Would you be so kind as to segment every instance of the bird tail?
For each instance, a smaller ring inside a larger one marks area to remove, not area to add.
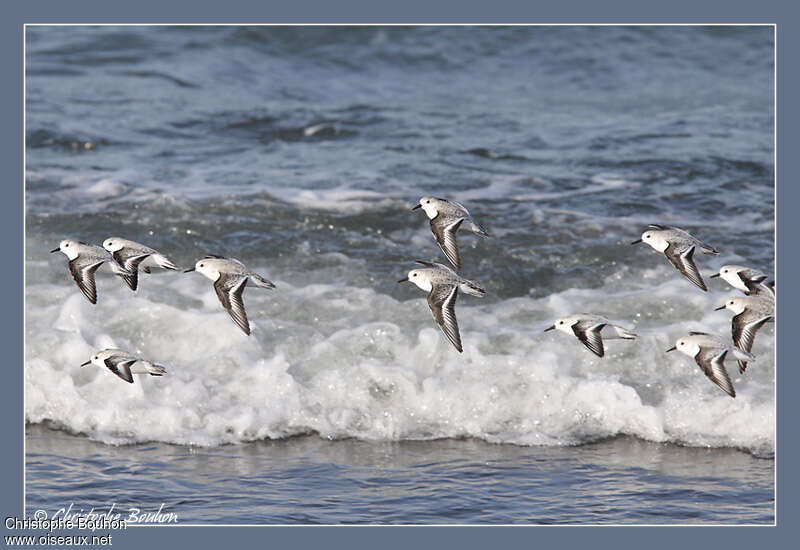
[[[745,362],[754,361],[756,359],[754,355],[741,349],[737,347],[732,347],[732,353],[735,358],[741,362]]]
[[[173,270],[177,270],[179,269],[170,259],[165,256],[161,254],[153,254],[151,257],[154,262],[160,267],[166,269]]]
[[[479,283],[475,281],[465,280],[461,286],[461,290],[466,293],[474,296],[481,297],[485,296],[485,290]]]
[[[162,365],[154,363],[147,361],[142,361],[148,373],[153,376],[163,376],[166,372],[166,368]]]
[[[470,230],[474,233],[482,237],[489,237],[489,234],[487,230],[475,222],[471,220]]]
[[[268,280],[255,273],[252,273],[248,275],[251,281],[254,285],[258,287],[270,289],[275,288],[275,284]]]
[[[638,335],[622,327],[614,325],[616,332],[618,337],[624,339],[637,339]]]
[[[709,255],[718,255],[719,251],[712,246],[706,244],[701,242],[700,247],[703,253]]]

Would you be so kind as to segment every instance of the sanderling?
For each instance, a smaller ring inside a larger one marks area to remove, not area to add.
[[[488,237],[488,233],[478,224],[473,219],[465,207],[457,202],[439,198],[429,197],[422,197],[417,205],[412,210],[422,208],[430,220],[430,228],[441,249],[456,269],[460,269],[461,265],[456,236],[457,232],[464,222],[467,222],[466,228],[474,233],[483,237]]]
[[[735,391],[724,364],[725,359],[734,358],[738,360],[752,361],[756,358],[751,354],[728,344],[719,337],[701,332],[689,332],[688,336],[681,337],[676,341],[676,345],[665,351],[670,352],[677,349],[686,355],[695,358],[697,364],[708,378],[732,397],[735,397]]]
[[[78,287],[84,295],[92,304],[96,304],[96,289],[94,273],[104,262],[108,262],[113,272],[122,277],[129,277],[132,273],[117,263],[109,252],[103,248],[81,242],[72,241],[67,239],[60,242],[59,248],[49,251],[53,253],[61,251],[68,257],[70,271]]]
[[[166,370],[164,366],[143,359],[135,356],[127,352],[117,349],[106,349],[93,355],[90,360],[82,364],[81,367],[91,364],[101,367],[105,367],[122,379],[129,383],[134,384],[133,374],[149,374],[153,376],[161,376],[165,374]]]
[[[400,279],[398,283],[410,281],[423,290],[428,292],[427,301],[434,318],[448,339],[459,352],[463,352],[458,325],[455,313],[455,305],[459,289],[464,292],[471,295],[481,297],[485,294],[485,290],[476,282],[461,277],[450,268],[442,264],[419,261],[415,261],[425,268],[411,270],[406,278]]]
[[[252,281],[255,286],[270,289],[275,288],[274,284],[255,273],[250,271],[239,260],[213,255],[207,255],[202,259],[197,261],[194,267],[184,271],[186,272],[197,271],[214,282],[214,288],[221,303],[234,321],[246,335],[250,335],[250,328],[242,299],[242,293],[248,281]]]
[[[669,261],[688,279],[704,291],[708,290],[694,263],[693,255],[697,246],[706,254],[719,254],[717,250],[711,246],[703,243],[685,231],[672,227],[652,224],[647,227],[653,228],[644,232],[641,238],[630,244],[636,244],[644,242],[656,250],[664,253]]]
[[[177,266],[165,256],[156,250],[136,242],[115,237],[106,239],[103,243],[103,248],[110,252],[116,261],[132,274],[122,277],[131,290],[136,291],[138,284],[138,270],[140,266],[146,273],[150,272],[149,264],[171,270],[178,270]]]
[[[566,333],[572,333],[591,351],[599,357],[604,357],[604,348],[603,339],[635,339],[637,335],[622,327],[611,323],[605,317],[591,314],[578,314],[556,320],[554,324],[543,331],[556,329]]]
[[[734,344],[739,348],[747,352],[751,351],[757,331],[767,322],[774,321],[774,310],[775,304],[774,299],[764,295],[752,295],[754,296],[738,297],[727,300],[725,304],[715,309],[717,310],[728,309],[735,314],[732,320],[732,335]],[[738,360],[739,372],[744,373],[747,367],[747,361]]]
[[[737,265],[725,265],[720,268],[719,272],[710,276],[710,278],[720,277],[732,286],[748,295],[758,295],[763,294],[775,296],[774,280],[770,279],[768,275],[758,270]]]

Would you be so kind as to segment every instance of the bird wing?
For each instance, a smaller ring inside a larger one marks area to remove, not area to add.
[[[130,273],[128,274],[120,274],[120,276],[125,282],[131,290],[136,291],[138,284],[138,265],[150,255],[150,253],[143,253],[129,249],[124,248],[112,253],[114,260],[126,270]]]
[[[430,221],[431,230],[434,235],[439,246],[456,269],[461,269],[461,264],[456,237],[456,233],[465,218],[461,217],[452,222],[442,219],[438,216]]]
[[[130,368],[138,359],[123,356],[121,357],[110,357],[105,359],[104,363],[109,370],[122,379],[130,383],[134,383],[133,377]]]
[[[751,351],[757,331],[767,322],[774,318],[770,315],[752,320],[748,323],[745,311],[733,317],[732,322],[732,335],[734,343],[737,347],[747,352]],[[744,373],[747,367],[747,361],[737,360],[740,373]]]
[[[602,323],[579,321],[572,326],[573,332],[584,345],[591,351],[600,357],[604,357],[604,346],[600,332],[607,323]]]
[[[696,247],[693,245],[689,246],[684,252],[679,253],[675,245],[670,244],[664,252],[667,258],[674,266],[683,275],[702,290],[707,291],[707,288],[693,260],[693,255]]]
[[[222,273],[213,286],[222,305],[226,310],[234,321],[242,330],[245,334],[250,335],[250,329],[242,298],[242,293],[247,283],[248,277],[242,275]]]
[[[81,291],[84,295],[92,304],[96,304],[96,288],[94,274],[97,269],[101,266],[104,260],[96,261],[91,261],[83,263],[80,256],[69,262],[69,268],[73,278]]]
[[[701,349],[695,358],[698,365],[707,377],[715,384],[732,397],[735,397],[735,391],[723,362],[729,350],[710,349],[706,350]]]
[[[433,287],[427,298],[427,302],[435,320],[449,340],[459,352],[463,352],[455,311],[455,307],[458,291],[458,285],[452,285],[440,284]]]

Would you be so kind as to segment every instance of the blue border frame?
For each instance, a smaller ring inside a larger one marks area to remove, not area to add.
[[[798,19],[788,3],[766,0],[758,3],[673,1],[669,5],[628,1],[563,1],[546,7],[502,0],[489,3],[473,1],[381,3],[358,0],[335,2],[297,0],[281,5],[234,0],[222,2],[181,0],[167,3],[150,0],[127,3],[75,0],[71,2],[28,1],[23,5],[3,5],[0,39],[3,67],[8,84],[3,89],[2,163],[6,184],[2,212],[2,246],[7,258],[24,259],[23,234],[23,24],[28,23],[507,23],[777,23],[777,201],[777,277],[788,282],[782,285],[776,328],[779,372],[776,494],[778,527],[316,527],[206,527],[134,528],[114,538],[115,548],[164,547],[189,542],[203,548],[250,542],[273,547],[349,545],[405,548],[412,544],[482,548],[500,543],[503,547],[554,543],[592,547],[608,543],[620,547],[671,548],[680,543],[730,548],[787,547],[797,533],[798,483],[795,462],[798,444],[791,418],[796,406],[790,395],[800,375],[785,345],[787,332],[794,328],[781,306],[796,303],[796,292],[789,277],[798,266],[795,247],[785,241],[798,227],[792,209],[798,202],[797,155],[793,151],[797,132],[798,67],[794,52],[800,52]],[[22,403],[23,371],[23,262],[3,274],[1,342],[6,355],[2,400],[2,465],[4,490],[0,493],[2,518],[22,513],[24,412]]]

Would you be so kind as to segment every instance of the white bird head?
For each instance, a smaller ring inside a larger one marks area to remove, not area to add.
[[[439,206],[444,202],[440,199],[428,196],[424,196],[419,200],[419,204],[412,209],[422,208],[425,212],[429,219],[435,218],[438,214]]]
[[[546,331],[544,332],[555,329],[569,334],[573,333],[572,327],[577,320],[574,316],[566,317],[565,318],[557,319],[553,325],[544,330]]]
[[[686,355],[694,358],[700,352],[700,346],[691,335],[677,339],[675,346],[665,351],[670,352],[676,350],[680,351]]]
[[[105,239],[102,246],[108,251],[112,253],[122,249],[124,247],[124,243],[118,238],[112,238]]]
[[[736,315],[740,314],[746,309],[747,303],[746,298],[733,298],[726,301],[725,304],[715,309],[718,310],[727,309],[731,311]]]
[[[662,232],[657,230],[649,230],[644,232],[643,231],[641,238],[630,244],[637,244],[643,242],[650,245],[651,247],[660,252],[664,252],[670,244],[662,235]]]
[[[215,281],[220,277],[220,273],[217,268],[213,259],[205,258],[197,261],[194,267],[186,270],[184,272],[196,271],[213,281]]]
[[[68,258],[70,260],[77,258],[79,254],[78,247],[78,243],[68,239],[60,241],[59,248],[52,250],[51,249],[51,253],[57,252],[61,252],[65,254]]]
[[[113,349],[106,349],[101,351],[94,354],[90,359],[90,360],[85,362],[80,365],[81,367],[86,366],[92,364],[96,366],[102,367],[106,366],[104,362],[107,358],[113,355],[114,353],[120,351]]]
[[[398,281],[398,283],[409,281],[413,283],[421,289],[427,292],[431,292],[432,285],[427,273],[421,269],[415,269],[410,271],[409,270],[407,277]]]
[[[711,276],[711,278],[720,277],[733,287],[744,292],[748,292],[748,289],[739,276],[739,272],[747,268],[742,266],[732,265],[725,265],[720,268],[719,273]]]

